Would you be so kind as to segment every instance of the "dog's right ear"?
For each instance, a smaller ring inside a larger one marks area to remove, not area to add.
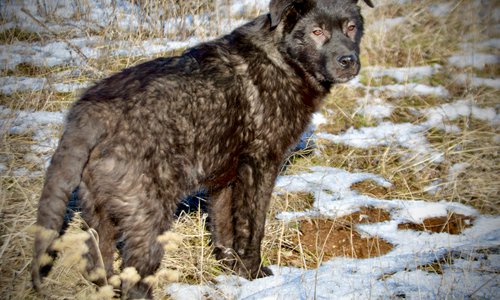
[[[307,0],[271,0],[269,7],[270,12],[271,28],[275,28],[282,20],[285,16],[287,12],[290,8],[295,8],[299,13],[303,14],[307,12],[307,10],[311,9],[313,5],[313,1]]]
[[[374,8],[374,6],[371,0],[364,0],[364,1],[369,7]]]
[[[291,7],[294,1],[292,0],[271,0],[269,7],[270,12],[271,28],[273,28],[277,26],[280,22],[285,12],[286,11]]]

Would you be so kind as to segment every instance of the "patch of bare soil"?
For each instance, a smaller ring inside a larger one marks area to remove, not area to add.
[[[390,213],[385,210],[377,208],[369,207],[364,207],[360,209],[360,210],[340,219],[345,219],[349,220],[349,222],[358,224],[358,223],[362,224],[366,224],[382,222],[389,221],[390,219]]]
[[[408,223],[399,224],[397,229],[409,229],[413,230],[430,232],[439,233],[460,234],[465,229],[472,226],[472,224],[475,218],[471,216],[466,216],[461,214],[451,213],[447,216],[430,218],[424,220],[422,224]]]
[[[364,238],[356,231],[352,228],[352,224],[340,224],[330,220],[314,220],[302,223],[300,228],[302,235],[301,242],[303,247],[307,249],[318,257],[328,258],[338,256],[344,256],[356,258],[367,258],[379,256],[388,252],[392,249],[392,245],[377,237]]]
[[[325,261],[332,257],[340,257],[367,258],[381,256],[393,249],[393,245],[376,236],[372,237],[362,237],[356,230],[355,225],[358,224],[383,222],[390,219],[390,214],[385,210],[369,207],[365,207],[359,211],[344,217],[333,219],[316,219],[302,220],[298,222],[298,227],[299,233],[293,242],[295,246],[293,250],[288,252],[282,257],[282,261],[285,265],[289,265],[312,268],[316,267],[323,261]]]

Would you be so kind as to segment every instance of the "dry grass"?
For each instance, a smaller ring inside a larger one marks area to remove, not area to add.
[[[386,199],[413,199],[458,201],[472,206],[484,213],[498,214],[500,210],[500,172],[498,128],[467,117],[453,122],[463,130],[459,133],[451,134],[432,129],[426,136],[436,150],[445,153],[446,162],[439,164],[402,159],[401,153],[387,146],[360,149],[318,140],[320,155],[295,157],[284,172],[288,174],[307,171],[313,165],[332,166],[355,172],[361,171],[379,174],[395,184],[391,189],[380,188],[370,181],[354,186],[357,191]],[[489,32],[488,26],[495,24],[487,14],[480,19],[469,1],[457,1],[447,17],[436,18],[425,8],[436,1],[413,1],[406,5],[390,5],[380,6],[370,12],[364,7],[367,25],[386,18],[405,17],[404,22],[387,31],[368,30],[363,42],[362,59],[364,65],[399,66],[413,66],[439,63],[445,66],[441,72],[422,83],[444,85],[451,93],[451,99],[415,96],[388,99],[395,107],[395,112],[386,120],[398,123],[405,122],[418,123],[423,120],[411,112],[412,108],[423,109],[463,98],[472,99],[480,106],[497,107],[500,91],[494,89],[465,87],[454,82],[452,74],[465,71],[446,66],[447,57],[459,50],[460,37],[471,36],[477,41],[487,38],[499,38]],[[0,144],[0,160],[7,168],[0,174],[0,272],[0,299],[40,299],[30,288],[29,265],[31,260],[32,238],[28,228],[35,222],[36,207],[42,184],[43,177],[28,175],[43,169],[25,158],[34,142],[30,135],[9,135],[2,132]],[[197,1],[151,0],[141,1],[144,17],[156,17],[159,21],[177,17],[186,22],[184,15],[218,11],[213,19],[195,26],[186,26],[174,33],[157,26],[148,27],[141,23],[138,30],[131,32],[120,31],[117,25],[119,17],[104,28],[93,26],[56,34],[50,33],[34,34],[17,29],[0,32],[0,43],[6,44],[22,41],[48,41],[71,37],[82,31],[89,35],[98,35],[105,41],[120,39],[139,42],[144,39],[162,37],[181,39],[196,34],[202,37],[218,35],[222,30],[224,12],[215,9],[215,1]],[[183,237],[178,247],[171,247],[164,259],[161,270],[153,280],[156,286],[155,295],[160,299],[165,282],[204,283],[225,272],[224,268],[211,254],[210,236],[205,228],[206,216],[202,213],[181,216],[172,228]],[[313,197],[309,194],[286,194],[273,196],[263,248],[264,263],[305,267],[320,264],[323,258],[296,248],[299,229],[298,224],[287,224],[274,218],[279,211],[300,211],[311,208]],[[376,121],[356,113],[356,100],[364,95],[363,90],[341,86],[334,88],[323,109],[330,122],[319,129],[331,133],[339,133],[349,128],[375,125]],[[88,299],[95,294],[95,287],[80,274],[77,265],[57,263],[43,286],[49,299]],[[28,109],[54,111],[68,108],[79,92],[65,94],[42,91],[0,96],[0,104],[13,109]],[[148,60],[152,57],[118,57],[104,56],[98,59],[90,59],[87,68],[66,80],[80,82],[95,81],[121,69]],[[36,67],[25,64],[14,70],[1,71],[1,76],[37,76],[49,78],[56,73],[74,69],[69,67],[47,68]],[[498,65],[481,71],[468,68],[465,72],[482,76],[498,76]],[[467,171],[450,178],[449,170],[455,163],[468,163]],[[85,20],[90,12],[85,1],[74,1],[81,9],[75,18]],[[437,180],[442,188],[434,194],[427,193],[424,188]],[[394,83],[392,79],[371,80],[365,78],[363,82],[373,85]],[[75,233],[82,232],[80,219],[76,218],[69,230]],[[49,8],[42,15],[52,22],[60,22]],[[15,176],[12,171],[26,168],[28,173]],[[440,269],[430,265],[426,268],[438,273]],[[291,246],[294,252],[293,259],[289,259]],[[177,54],[173,52],[159,54],[154,56]],[[103,51],[114,50],[104,45]],[[492,7],[484,7],[486,13]],[[59,260],[64,261],[65,252]]]

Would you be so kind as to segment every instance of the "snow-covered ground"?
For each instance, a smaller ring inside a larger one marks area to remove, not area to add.
[[[339,217],[356,211],[365,206],[382,208],[390,212],[391,220],[379,223],[358,225],[357,230],[367,236],[379,236],[396,246],[392,251],[379,257],[367,259],[335,258],[323,263],[319,268],[307,270],[298,268],[271,266],[275,276],[250,281],[234,276],[219,276],[214,283],[201,285],[171,284],[165,290],[175,299],[354,299],[407,298],[411,299],[468,298],[492,299],[500,296],[500,253],[485,254],[480,250],[500,247],[500,216],[483,216],[471,207],[449,202],[406,201],[395,199],[379,199],[360,194],[350,188],[355,183],[369,179],[387,188],[392,184],[377,174],[353,173],[339,169],[317,166],[308,172],[279,177],[275,192],[307,192],[314,195],[314,207],[308,211],[278,214],[280,219],[287,221],[300,217]],[[443,71],[446,66],[436,65],[401,68],[364,67],[363,76],[369,78],[392,77],[398,84],[375,86],[364,85],[359,78],[348,84],[351,88],[362,88],[366,95],[357,101],[357,113],[376,120],[376,126],[349,129],[337,134],[316,131],[314,137],[334,143],[363,148],[383,145],[401,153],[403,157],[442,163],[445,155],[433,147],[426,137],[426,132],[435,128],[454,133],[462,130],[451,122],[462,117],[480,120],[496,128],[500,123],[497,107],[481,107],[471,99],[450,99],[449,103],[422,110],[414,110],[414,114],[421,117],[421,123],[393,123],[384,119],[391,115],[394,105],[383,99],[422,95],[449,98],[451,94],[441,85],[430,86],[419,82]],[[64,41],[34,42],[17,42],[7,45],[0,45],[0,70],[11,70],[24,63],[42,67],[64,66],[81,67],[86,63],[82,56],[89,58],[98,58],[102,55],[125,56],[149,55],[190,46],[211,37],[202,34],[184,40],[154,39],[132,43],[124,40],[104,41],[97,37],[78,36]],[[39,20],[44,19],[34,1],[16,1],[0,6],[1,12],[9,18],[0,27],[0,31],[15,27],[34,32],[74,32],[74,28],[108,26],[107,20],[114,20],[122,31],[134,31],[140,26],[157,26],[151,20],[138,18],[138,7],[125,0],[87,0],[84,9],[87,20],[72,21],[76,7],[61,1],[45,1],[46,9],[66,22],[53,22],[48,19],[43,27],[22,11],[22,6]],[[45,168],[56,145],[64,119],[65,112],[53,112],[14,110],[0,105],[0,134],[32,134],[34,143],[24,159],[39,164],[41,171]],[[7,76],[0,77],[0,93],[4,95],[45,90],[68,92],[88,86],[90,82],[67,82],[68,72],[47,77]],[[450,212],[473,216],[476,221],[460,234],[432,233],[398,229],[398,224],[406,222],[420,223],[428,217],[446,216]],[[498,66],[500,59],[498,55],[480,52],[487,48],[499,49],[499,38],[462,45],[464,50],[448,58],[448,67],[483,69],[487,64]],[[268,0],[250,1],[245,0],[220,9],[231,13],[222,22],[226,32],[245,21],[237,18],[247,11],[267,11]],[[460,72],[454,76],[458,84],[500,88],[500,78],[483,78]],[[448,255],[453,256],[453,262],[444,266],[442,273],[427,272],[417,267],[439,260]],[[384,30],[404,24],[405,17],[372,23],[371,30]],[[9,169],[0,156],[0,175],[23,176],[30,172],[24,168]],[[430,8],[436,16],[443,16],[453,5],[447,2]],[[189,19],[188,25],[198,29],[211,16],[195,16]],[[457,164],[450,169],[450,180],[468,168],[468,164]],[[178,25],[176,20],[167,20],[163,26],[174,33]],[[326,122],[324,115],[316,114],[312,123],[321,124]],[[429,192],[439,188],[431,185]],[[75,45],[82,53],[74,52]],[[27,174],[38,177],[42,173]],[[408,1],[393,1],[401,4]]]
[[[320,167],[312,167],[310,172],[280,177],[277,182],[276,192],[308,192],[313,194],[315,199],[313,207],[310,211],[303,212],[281,213],[278,217],[285,220],[307,217],[325,217],[336,218],[356,212],[362,207],[371,207],[380,208],[391,212],[391,220],[379,223],[358,225],[358,231],[367,236],[378,236],[396,246],[392,251],[382,256],[368,259],[334,258],[324,263],[317,269],[305,270],[297,268],[270,266],[275,275],[271,277],[249,281],[238,277],[225,275],[217,277],[215,283],[198,286],[182,284],[172,284],[166,290],[176,299],[203,299],[207,296],[211,299],[380,299],[384,298],[429,299],[456,298],[461,299],[473,294],[479,298],[489,299],[500,294],[500,286],[495,273],[500,271],[500,255],[496,254],[486,255],[479,250],[498,246],[500,241],[500,217],[483,216],[470,207],[455,203],[445,202],[431,203],[423,201],[391,200],[383,200],[359,194],[351,189],[352,184],[366,180],[371,180],[388,188],[391,184],[377,175],[364,173],[350,173],[340,169]],[[435,217],[446,217],[450,213],[457,213],[476,218],[473,225],[457,236],[446,233],[432,233],[398,229],[398,225],[407,222],[420,224],[425,219]],[[419,268],[444,258],[449,255],[453,256],[453,263],[445,266],[441,274],[425,272]]]

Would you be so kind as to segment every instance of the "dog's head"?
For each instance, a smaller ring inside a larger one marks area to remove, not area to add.
[[[346,82],[358,74],[360,68],[359,55],[359,46],[363,31],[363,20],[356,0],[271,0],[270,5],[270,27],[274,29],[279,27],[282,32],[282,41],[280,45],[280,49],[290,61],[312,78],[326,88],[330,88],[332,84]],[[363,0],[368,6],[373,7],[371,0]]]

